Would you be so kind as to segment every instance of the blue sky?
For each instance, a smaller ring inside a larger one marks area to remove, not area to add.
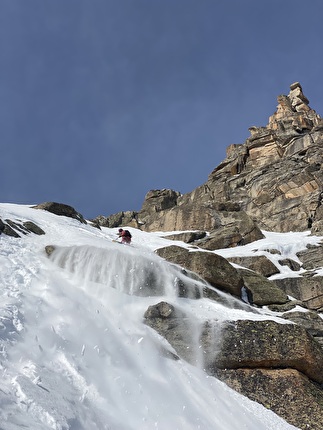
[[[71,205],[88,218],[115,213],[122,210],[139,210],[149,189],[172,188],[185,194],[206,181],[208,175],[225,157],[226,147],[233,143],[243,143],[249,135],[248,128],[253,125],[264,126],[276,109],[278,94],[288,94],[290,84],[298,80],[313,109],[323,116],[322,0],[152,0],[0,0],[0,176],[1,186],[0,201],[27,204],[56,201]]]

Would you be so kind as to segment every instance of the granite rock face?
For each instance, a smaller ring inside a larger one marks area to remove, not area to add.
[[[240,202],[241,209],[251,216],[261,228],[273,231],[303,231],[311,228],[316,232],[320,231],[321,227],[322,216],[320,212],[323,177],[321,163],[323,152],[323,122],[319,115],[311,109],[299,83],[294,83],[290,88],[289,96],[279,96],[277,110],[269,119],[267,127],[250,127],[251,136],[243,144],[230,146],[227,151],[227,158],[211,173],[207,182],[204,186],[198,188],[191,193],[190,199]]]

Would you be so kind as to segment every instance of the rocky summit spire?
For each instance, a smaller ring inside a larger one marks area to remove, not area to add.
[[[249,128],[251,135],[249,142],[253,142],[252,146],[261,146],[275,142],[275,144],[283,147],[288,144],[293,139],[299,137],[305,133],[311,132],[314,128],[323,126],[323,120],[315,111],[309,107],[309,102],[303,93],[302,87],[298,81],[290,85],[290,91],[288,95],[279,95],[277,98],[278,104],[276,112],[269,118],[269,124],[265,127],[257,127],[253,126]]]
[[[276,112],[269,118],[269,123],[267,127],[268,129],[273,130],[282,137],[284,134],[290,136],[299,134],[311,130],[321,122],[321,118],[314,110],[309,107],[309,100],[304,96],[300,82],[295,82],[290,87],[289,95],[281,95],[277,97],[278,104]]]

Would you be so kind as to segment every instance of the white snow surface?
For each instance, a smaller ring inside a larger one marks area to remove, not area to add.
[[[2,203],[0,207],[0,218],[20,221],[33,221],[47,233],[41,236],[29,234],[18,239],[0,235],[0,370],[1,374],[0,397],[0,430],[28,429],[37,430],[153,430],[290,430],[295,428],[259,404],[240,395],[215,378],[207,375],[199,365],[193,366],[182,360],[173,360],[160,354],[160,345],[173,352],[172,347],[143,322],[143,316],[148,306],[165,300],[178,306],[190,315],[202,320],[251,319],[274,319],[282,323],[287,322],[265,310],[255,313],[225,307],[206,299],[196,300],[177,298],[174,293],[174,275],[168,264],[154,253],[156,249],[170,244],[189,245],[164,239],[165,233],[147,233],[130,228],[133,238],[131,246],[115,243],[117,229],[104,228],[100,230],[72,219],[26,206]],[[246,246],[216,252],[224,256],[265,254],[278,265],[277,256],[268,252],[270,248],[279,249],[284,257],[296,258],[296,252],[306,248],[306,244],[318,244],[322,238],[309,236],[309,232],[280,234],[265,232],[266,238]],[[157,297],[140,297],[133,294],[140,289],[142,272],[152,267],[164,288],[163,294]],[[58,247],[57,257],[49,259],[43,249],[47,244]],[[289,269],[281,267],[284,277]]]

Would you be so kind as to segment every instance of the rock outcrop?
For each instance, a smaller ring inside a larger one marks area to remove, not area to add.
[[[176,246],[169,246],[169,247],[158,249],[157,254],[167,260],[177,264],[184,268],[196,273],[213,286],[225,291],[235,296],[241,297],[241,289],[243,285],[242,278],[236,269],[224,258],[216,254],[198,251],[193,251],[191,252],[184,248]]]
[[[32,207],[35,209],[44,210],[45,210],[59,216],[64,216],[72,218],[77,220],[85,224],[87,223],[83,216],[72,207],[68,205],[62,203],[50,202],[45,202]]]
[[[8,236],[18,238],[24,235],[31,233],[38,235],[42,235],[46,232],[38,226],[32,221],[28,221],[12,220],[8,219],[2,220],[0,217],[0,234],[2,233]],[[83,216],[72,207],[68,205],[60,203],[52,202],[45,202],[32,207],[34,209],[38,209],[47,211],[59,216],[64,216],[72,218],[77,220],[84,224],[88,224],[87,223]],[[98,224],[97,226],[99,229],[100,227]]]
[[[248,300],[249,303],[255,305],[259,306],[263,306],[277,304],[285,304],[289,302],[288,295],[273,282],[268,280],[265,276],[251,270],[239,269],[238,272],[242,276],[244,288],[245,288]]]
[[[46,233],[38,226],[34,222],[30,221],[20,222],[22,221],[14,221],[9,219],[1,220],[0,218],[0,234],[2,233],[8,236],[18,238],[22,236],[20,235],[25,235],[31,233],[38,235],[42,235]]]

